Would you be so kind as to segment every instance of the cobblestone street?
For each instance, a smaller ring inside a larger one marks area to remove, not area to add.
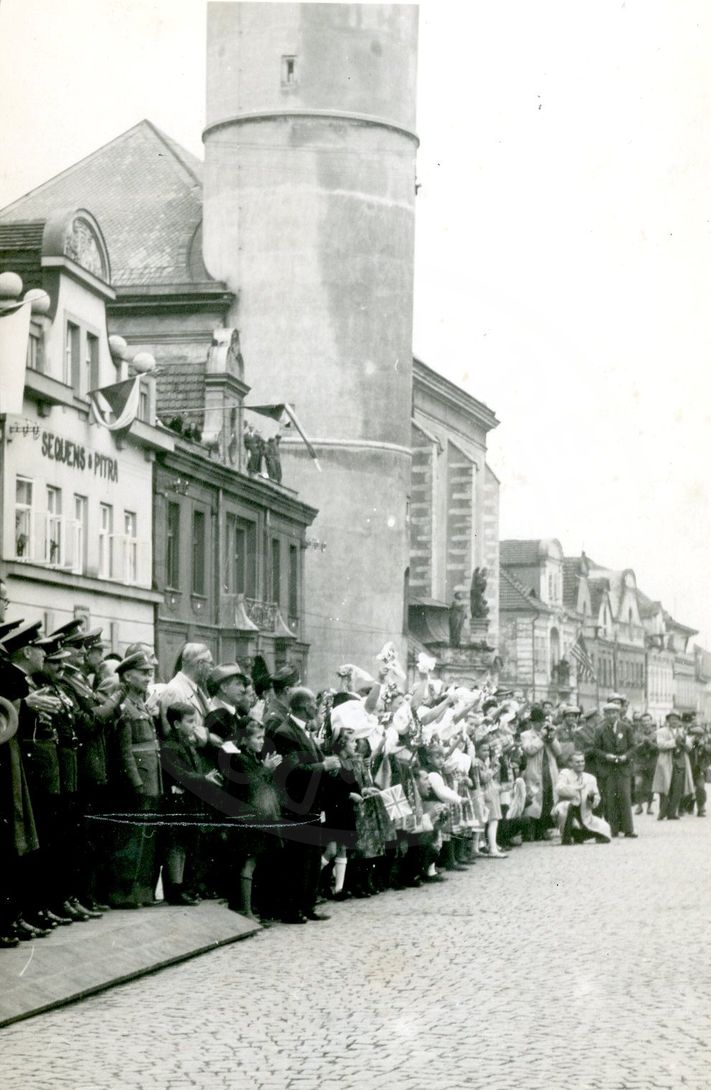
[[[636,819],[641,838],[602,846],[531,845],[515,850],[506,862],[483,861],[444,884],[330,907],[332,922],[296,927],[277,926],[254,937],[77,1004],[6,1028],[0,1040],[0,1060],[5,1090],[219,1090],[230,1087],[342,1090],[379,1086],[394,1090],[455,1090],[466,1087],[537,1090],[652,1088],[706,1090],[710,1086],[711,982],[709,947],[709,822],[689,817],[673,826],[646,816]]]

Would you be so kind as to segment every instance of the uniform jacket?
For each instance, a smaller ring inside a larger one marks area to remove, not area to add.
[[[154,722],[142,700],[127,696],[120,706],[120,717],[116,726],[116,739],[119,764],[118,773],[119,779],[118,786],[124,790],[129,789],[149,797],[159,797],[162,793],[162,782],[158,743]]]

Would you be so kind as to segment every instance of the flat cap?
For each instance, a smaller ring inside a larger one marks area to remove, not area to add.
[[[128,656],[118,663],[115,672],[120,675],[129,670],[153,671],[153,667],[150,661],[145,654],[141,652],[136,653]]]
[[[608,701],[604,703],[602,708],[603,712],[606,711],[620,711],[620,704],[616,701]]]

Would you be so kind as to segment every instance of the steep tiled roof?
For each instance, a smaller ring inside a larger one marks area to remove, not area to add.
[[[638,605],[640,617],[642,619],[653,617],[661,610],[661,602],[652,600],[646,595],[638,589],[637,594]]]
[[[540,613],[548,613],[553,612],[540,599],[535,596],[530,588],[526,588],[522,582],[514,575],[502,567],[500,571],[500,584],[499,607],[501,611],[510,611]]]
[[[41,264],[42,244],[45,220],[7,224],[0,223],[0,272],[13,271],[22,277],[24,290],[40,287],[42,280]]]
[[[536,540],[504,540],[500,542],[500,557],[502,565],[532,565],[537,563],[539,559],[540,539]]]
[[[211,281],[202,262],[199,239],[202,215],[202,166],[199,160],[146,119],[0,211],[0,223],[39,220],[60,208],[85,207],[98,219],[107,244],[112,268],[112,282],[116,287],[145,284],[186,285]]]
[[[197,364],[192,360],[183,360],[172,357],[169,364],[158,365],[154,371],[157,381],[157,414],[165,424],[175,417],[182,417],[186,425],[196,425],[201,428],[203,424],[205,397],[205,377],[204,364]]]

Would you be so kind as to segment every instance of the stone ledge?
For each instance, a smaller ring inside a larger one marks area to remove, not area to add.
[[[0,976],[4,983],[0,996],[0,1027],[44,1012],[251,935],[261,930],[260,925],[231,911],[222,903],[212,901],[185,908],[161,904],[143,910],[112,910],[98,920],[58,927],[51,935],[9,950],[0,950]]]

